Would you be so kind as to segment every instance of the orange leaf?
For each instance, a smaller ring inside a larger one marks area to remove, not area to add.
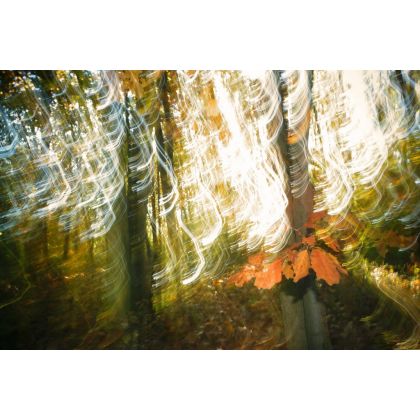
[[[241,287],[255,277],[255,270],[252,266],[246,265],[245,266],[241,271],[240,271],[236,273],[230,277],[229,281],[234,283],[236,286]]]
[[[295,260],[297,255],[297,251],[293,250],[288,250],[286,254],[287,259],[293,264],[293,263]]]
[[[329,236],[322,238],[323,241],[327,246],[333,250],[333,251],[338,252],[340,251],[340,248],[336,240],[335,240]]]
[[[285,261],[283,262],[282,271],[284,275],[287,279],[291,279],[294,277],[294,273],[292,265],[289,261]]]
[[[318,221],[327,216],[327,212],[326,211],[322,211],[320,212],[315,212],[311,213],[307,221],[304,225],[304,227],[310,228],[314,228],[314,226]]]
[[[264,258],[264,254],[262,253],[258,253],[260,254],[255,254],[248,257],[248,263],[255,266],[260,266],[263,262]]]
[[[294,263],[293,266],[295,275],[294,276],[294,282],[296,282],[307,276],[309,273],[310,262],[309,255],[308,251],[305,249],[298,253]]]
[[[339,271],[345,270],[341,267],[338,261],[335,257],[330,254],[319,248],[314,248],[312,251],[310,256],[311,266],[315,272],[318,279],[322,279],[327,282],[327,284],[331,285],[339,283],[340,277]]]
[[[288,251],[287,252],[289,253],[294,250],[295,250],[301,245],[300,242],[295,242],[297,243],[294,243],[288,247]]]
[[[270,264],[264,265],[261,271],[257,271],[255,274],[255,280],[254,284],[257,288],[262,289],[268,289],[272,288],[275,284],[280,283],[282,279],[282,260],[278,259]]]
[[[305,237],[302,241],[302,243],[307,245],[310,246],[314,246],[315,244],[315,237],[316,236],[312,235],[308,237]]]
[[[345,273],[343,274],[348,274],[347,270],[343,268],[337,258],[333,255],[327,252],[325,252],[328,256],[334,263],[336,267],[336,269],[340,272]]]

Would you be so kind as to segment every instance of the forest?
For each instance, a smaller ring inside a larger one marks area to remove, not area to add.
[[[231,71],[132,70],[122,71],[1,71],[0,76],[0,349],[418,349],[420,345],[420,259],[418,242],[420,230],[420,71]]]

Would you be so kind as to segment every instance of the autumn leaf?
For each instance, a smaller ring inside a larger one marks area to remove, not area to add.
[[[315,224],[320,220],[327,216],[328,215],[326,211],[322,211],[320,212],[315,212],[311,213],[308,219],[304,225],[304,227],[310,228],[314,228]]]
[[[264,254],[262,253],[258,253],[260,254],[255,254],[248,257],[248,263],[255,266],[259,266],[263,264],[264,258]]]
[[[331,237],[330,236],[327,236],[320,238],[329,248],[336,252],[340,252],[340,248],[337,241]]]
[[[310,262],[309,255],[308,251],[305,249],[301,251],[297,254],[297,255],[293,265],[294,273],[294,282],[297,282],[308,275],[309,273]]]
[[[342,267],[342,266],[338,260],[335,256],[329,253],[326,253],[329,257],[334,263],[336,267],[337,270],[342,273],[347,275],[348,273],[348,271]]]
[[[287,279],[291,279],[294,277],[294,273],[292,265],[290,261],[286,261],[286,259],[283,263],[282,267],[282,271],[284,275]]]
[[[262,263],[264,257],[262,253],[249,257],[249,261],[254,264],[247,264],[238,272],[232,275],[229,279],[229,283],[234,283],[237,287],[241,287],[251,280],[255,278],[254,285],[260,289],[270,289],[276,284],[281,282],[282,278],[282,260],[278,259],[271,263],[265,264]]]
[[[298,248],[299,248],[301,244],[300,242],[296,242],[294,243],[287,248],[287,254],[290,255]]]
[[[249,265],[245,265],[245,267],[240,271],[236,273],[230,277],[229,281],[233,283],[238,287],[241,287],[255,277],[255,268]]]
[[[288,279],[293,280],[295,283],[309,275],[309,269],[313,268],[318,279],[323,279],[330,285],[339,283],[340,273],[347,274],[347,272],[341,265],[337,258],[331,254],[318,247],[312,248],[316,244],[315,236],[312,235],[303,239],[301,243],[295,244],[284,251],[278,259],[270,263],[264,263],[265,254],[261,253],[255,254],[248,257],[248,262],[241,270],[230,277],[229,281],[240,287],[255,278],[254,285],[260,289],[270,289],[276,284],[281,282],[283,274]],[[302,249],[302,243],[310,247]],[[301,250],[295,249],[300,246]]]
[[[327,284],[331,285],[338,284],[340,279],[340,272],[347,273],[340,265],[337,259],[332,255],[319,248],[314,248],[311,252],[310,257],[311,267],[315,272],[318,279],[323,279]]]
[[[288,250],[287,249],[286,255],[287,259],[293,264],[293,263],[295,260],[297,255],[297,251],[293,250],[291,250],[292,248]]]
[[[280,283],[282,279],[282,259],[277,259],[277,260],[269,264],[264,265],[262,270],[255,272],[255,280],[254,284],[257,288],[262,289],[268,289],[272,288],[275,284]]]
[[[308,237],[305,237],[302,241],[302,243],[307,245],[310,246],[314,246],[315,244],[315,237],[316,236],[312,235]]]
[[[285,253],[284,261],[282,267],[282,271],[286,278],[289,279],[293,279],[294,275],[293,264],[295,260],[297,255],[297,251],[293,249],[296,247],[294,245],[293,247],[289,247],[289,248]]]

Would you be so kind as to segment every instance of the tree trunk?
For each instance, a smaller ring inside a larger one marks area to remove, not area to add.
[[[130,171],[129,163],[138,151],[132,137],[130,120],[129,115],[129,105],[127,93],[125,95],[125,119],[127,142],[126,140],[127,147],[126,154],[128,159],[127,170],[128,174],[126,178],[127,183],[126,190],[128,242],[128,251],[130,282],[130,290],[131,306],[135,305],[140,301],[143,307],[148,313],[152,313],[152,303],[151,274],[147,243],[146,223],[147,217],[147,200],[140,200],[139,194],[134,191],[133,175]]]
[[[330,345],[326,323],[323,316],[324,310],[317,296],[315,277],[312,273],[296,284],[289,280],[284,281],[280,289],[280,300],[284,321],[288,349],[328,349]],[[307,233],[304,225],[313,208],[313,188],[310,183],[305,192],[300,197],[294,197],[289,187],[288,196],[289,203],[287,211],[293,230],[290,240],[290,245],[298,241]],[[288,127],[287,113],[283,106],[284,126],[279,139],[280,148],[287,166],[288,175],[290,180],[291,155],[287,137]],[[285,86],[281,85],[282,106],[287,95]],[[299,141],[307,141],[308,129],[305,134]]]

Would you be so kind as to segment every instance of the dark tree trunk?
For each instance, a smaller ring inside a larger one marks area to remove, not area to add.
[[[128,241],[127,248],[128,262],[130,277],[130,292],[131,306],[141,303],[144,310],[148,313],[152,313],[152,297],[151,270],[148,252],[148,240],[146,231],[147,209],[147,201],[143,197],[139,197],[139,193],[135,193],[133,176],[136,175],[131,173],[129,163],[135,156],[138,150],[132,136],[129,111],[130,107],[127,94],[126,93],[125,100],[126,148],[125,152],[128,160],[127,165],[126,189],[127,217],[127,233]]]

